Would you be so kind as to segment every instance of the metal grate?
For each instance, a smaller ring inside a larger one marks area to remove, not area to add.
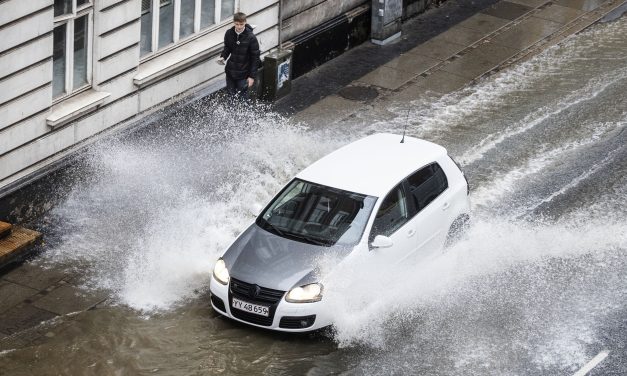
[[[232,307],[231,311],[232,315],[237,318],[254,324],[266,326],[270,326],[272,324],[274,317],[274,311],[271,311],[271,314],[267,317],[258,315],[244,311]]]
[[[230,291],[237,296],[252,302],[259,302],[266,305],[268,303],[273,304],[279,302],[285,293],[285,291],[271,289],[231,278],[230,287]]]

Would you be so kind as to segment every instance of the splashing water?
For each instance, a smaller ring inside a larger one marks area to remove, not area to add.
[[[210,111],[211,117],[199,117],[192,123],[189,134],[174,128],[176,143],[161,134],[136,140],[120,140],[97,145],[90,150],[90,162],[99,173],[90,185],[80,187],[52,214],[65,225],[59,246],[44,255],[46,262],[69,261],[88,268],[90,275],[86,283],[92,287],[103,287],[114,291],[119,302],[140,310],[166,309],[174,307],[194,295],[194,291],[206,289],[214,262],[239,232],[255,217],[272,195],[296,173],[319,157],[336,148],[338,143],[332,140],[325,145],[318,144],[302,127],[290,124],[275,113],[262,112],[257,109],[230,109],[218,103],[209,103],[204,111]]]
[[[614,325],[627,300],[627,152],[625,148],[627,20],[597,27],[476,85],[440,98],[390,104],[387,110],[396,116],[380,120],[367,111],[342,124],[342,129],[309,128],[291,122],[264,107],[231,108],[218,100],[199,100],[185,110],[163,118],[160,125],[90,147],[88,165],[92,173],[74,187],[66,201],[53,210],[48,219],[59,234],[39,263],[64,264],[84,272],[86,288],[107,288],[113,295],[113,302],[146,312],[174,311],[206,291],[213,263],[291,176],[336,148],[373,131],[402,132],[408,107],[416,110],[408,133],[445,145],[461,161],[471,184],[473,225],[464,238],[437,257],[416,263],[383,265],[365,255],[339,267],[326,283],[325,301],[335,312],[333,339],[341,349],[329,355],[332,366],[319,358],[312,371],[335,373],[347,370],[365,374],[533,374],[573,371]],[[267,345],[265,336],[244,336],[280,354],[293,344]],[[337,360],[337,352],[350,351],[351,359],[347,367]],[[273,364],[276,353],[265,353],[255,362]]]

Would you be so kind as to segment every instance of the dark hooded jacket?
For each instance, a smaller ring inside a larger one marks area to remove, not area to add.
[[[235,31],[235,26],[227,30],[224,37],[224,48],[221,54],[222,58],[227,59],[230,55],[225,68],[225,72],[233,79],[239,80],[249,78],[256,79],[257,71],[259,67],[260,55],[259,44],[251,26],[246,24],[243,32],[238,35]]]

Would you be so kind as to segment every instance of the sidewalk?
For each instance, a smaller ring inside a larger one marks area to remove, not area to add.
[[[378,67],[341,87],[328,87],[321,99],[304,108],[297,108],[292,119],[312,125],[319,124],[336,124],[358,113],[384,107],[386,102],[408,102],[426,95],[440,96],[457,90],[509,65],[529,58],[593,24],[615,9],[626,4],[627,0],[598,0],[594,1],[574,0],[510,0],[496,2],[445,31],[402,53],[390,56],[396,48],[392,46],[376,46],[368,42],[357,48],[389,58]],[[299,90],[306,86],[300,82],[317,81],[330,74],[349,75],[360,63],[365,51],[349,51],[344,55],[328,63],[320,69],[309,73],[293,82],[296,100],[305,100]],[[287,113],[295,98],[288,98],[283,102],[279,102],[276,108]],[[406,22],[403,31],[404,35],[416,28],[412,23],[422,21],[417,19]]]
[[[403,28],[403,38],[396,43],[384,46],[365,43],[294,81],[292,94],[278,102],[275,107],[278,111],[293,115],[294,120],[308,123],[313,126],[320,124],[331,125],[336,124],[359,112],[366,113],[387,107],[388,102],[412,101],[424,95],[443,95],[456,90],[512,63],[526,59],[586,28],[619,6],[627,4],[627,0],[511,0],[507,1],[475,0],[471,4],[466,0],[450,0],[442,6],[406,22]],[[45,340],[72,323],[72,314],[97,307],[107,298],[106,292],[85,293],[80,287],[80,275],[67,275],[26,263],[0,275],[0,351],[34,344]],[[64,316],[62,327],[50,331],[43,322]]]

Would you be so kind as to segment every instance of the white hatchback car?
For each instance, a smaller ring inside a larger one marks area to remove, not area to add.
[[[254,223],[237,238],[215,265],[210,285],[212,307],[218,312],[232,319],[258,327],[287,332],[304,332],[318,329],[332,324],[332,318],[324,306],[324,278],[316,264],[323,254],[344,257],[353,252],[379,252],[396,261],[439,250],[463,228],[469,217],[468,181],[443,147],[430,142],[414,138],[388,134],[375,134],[347,145],[322,158],[305,169],[286,185],[261,213]]]

